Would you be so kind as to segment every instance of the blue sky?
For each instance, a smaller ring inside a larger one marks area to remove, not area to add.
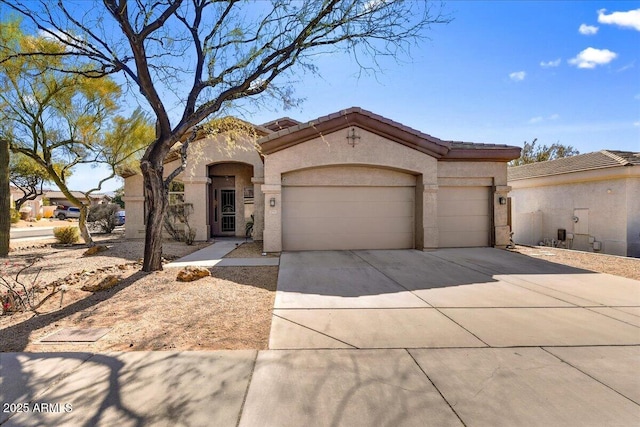
[[[295,87],[296,95],[307,100],[298,108],[286,111],[273,110],[256,112],[243,118],[258,124],[284,116],[306,121],[353,106],[361,107],[442,139],[516,145],[537,138],[541,144],[559,143],[573,146],[583,153],[605,149],[640,151],[640,2],[590,1],[494,1],[451,1],[444,6],[454,20],[449,25],[435,25],[427,35],[431,38],[413,49],[411,61],[382,61],[383,73],[358,77],[358,66],[346,55],[322,55],[317,60],[320,76],[302,75]],[[82,189],[96,170],[78,170],[71,180],[72,187]],[[121,183],[114,182],[107,190],[117,188]]]
[[[518,145],[536,138],[543,144],[561,143],[575,146],[581,153],[603,149],[640,150],[640,2],[589,1],[585,2],[518,1],[484,2],[453,1],[445,5],[455,20],[447,25],[435,26],[429,34],[431,39],[413,51],[413,63],[403,64],[386,61],[384,75],[356,77],[357,69],[348,57],[325,56],[318,64],[322,77],[309,78],[297,87],[297,95],[307,98],[301,109],[279,113],[304,121],[352,106],[359,106],[443,139]],[[598,11],[604,8],[605,16],[617,11],[627,12],[636,9],[635,28],[598,22]],[[254,121],[263,122],[279,116],[271,112],[263,112],[254,116]],[[601,63],[581,63],[573,60],[586,50],[586,59],[590,56]],[[597,32],[588,36],[579,32],[581,24],[592,28],[582,32]]]

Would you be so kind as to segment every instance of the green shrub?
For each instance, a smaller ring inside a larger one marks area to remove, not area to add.
[[[42,215],[38,214],[36,216],[36,221],[40,221],[42,219]]]
[[[99,205],[94,205],[89,208],[88,222],[95,224],[103,233],[109,234],[113,231],[117,224],[117,219],[116,214],[120,207],[116,204],[97,204]]]
[[[53,230],[54,236],[59,243],[64,244],[71,244],[76,243],[79,239],[79,228],[72,226],[67,226],[65,227],[55,227]]]
[[[20,214],[16,209],[10,208],[10,221],[12,224],[15,223],[19,222],[20,218]]]

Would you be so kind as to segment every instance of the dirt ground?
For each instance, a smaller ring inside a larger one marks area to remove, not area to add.
[[[60,227],[62,226],[77,225],[79,220],[75,219],[59,220],[55,218],[44,218],[38,221],[29,221],[21,220],[16,223],[11,225],[12,228],[42,227]]]
[[[56,295],[41,308],[41,314],[22,313],[0,316],[0,351],[27,351],[32,352],[55,351],[80,351],[101,352],[105,351],[166,350],[267,349],[278,271],[278,267],[215,267],[210,269],[212,275],[194,282],[184,283],[175,281],[178,269],[166,269],[162,272],[142,273],[138,262],[143,252],[143,241],[125,241],[121,236],[111,237],[96,237],[99,243],[107,246],[109,250],[89,257],[81,256],[87,248],[80,246],[66,247],[46,246],[18,249],[10,254],[9,261],[14,262],[37,256],[43,258],[31,269],[29,278],[35,277],[36,267],[41,268],[39,278],[44,284],[61,279],[68,287],[60,308],[60,294]],[[66,327],[79,328],[111,328],[104,337],[93,343],[38,343],[40,339]],[[117,274],[122,281],[112,289],[93,293],[81,291],[81,285],[109,274]],[[207,245],[206,243],[190,246],[174,242],[165,242],[163,256],[169,260],[183,256]],[[261,247],[245,248],[238,248],[253,257],[260,256]]]
[[[626,277],[631,279],[640,280],[640,259],[636,258],[615,256],[609,255],[546,247],[537,246],[531,247],[517,245],[515,251],[532,257],[543,259],[548,261],[593,271]]]

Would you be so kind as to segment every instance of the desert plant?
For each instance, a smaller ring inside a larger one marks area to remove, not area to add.
[[[0,289],[4,289],[0,294],[0,302],[2,306],[2,314],[8,314],[28,310],[37,315],[39,306],[41,306],[54,295],[60,291],[66,291],[66,285],[61,286],[56,282],[50,285],[41,286],[38,280],[39,274],[43,267],[37,269],[36,274],[25,275],[24,273],[31,269],[42,258],[33,258],[11,263],[8,261],[0,266]],[[47,292],[47,288],[51,288],[49,292],[44,298],[40,298],[40,294]]]
[[[250,220],[246,222],[245,227],[245,235],[247,238],[252,236],[251,235],[253,234],[254,226],[254,216],[252,213],[250,216]]]
[[[101,232],[109,234],[114,230],[117,224],[117,219],[116,214],[120,207],[116,204],[99,204],[90,207],[88,217],[88,222],[92,223],[98,226]]]
[[[177,203],[168,206],[164,221],[164,227],[174,241],[184,242],[188,245],[192,245],[194,243],[196,234],[196,229],[192,228],[189,223],[189,217],[193,210],[193,205],[189,203]]]
[[[53,230],[54,236],[59,243],[64,244],[71,244],[76,243],[79,239],[79,231],[77,227],[71,226],[64,227],[55,227]]]
[[[42,219],[42,215],[41,214],[37,214],[36,217],[36,221],[40,221]]]
[[[16,209],[10,208],[10,221],[12,224],[15,223],[19,222],[20,218],[20,214]]]

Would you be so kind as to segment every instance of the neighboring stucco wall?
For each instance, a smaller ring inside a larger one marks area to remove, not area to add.
[[[626,199],[627,197],[627,256],[631,256],[640,258],[640,177],[627,178]]]
[[[236,185],[241,187],[254,185],[254,238],[260,241],[262,233],[264,197],[259,191],[255,191],[256,187],[260,187],[264,172],[262,160],[253,143],[249,138],[230,143],[225,136],[194,141],[189,147],[186,168],[176,179],[185,184],[185,202],[193,204],[193,213],[190,219],[190,223],[196,230],[196,240],[208,240],[210,228],[208,211],[210,200],[208,188],[210,182],[208,166],[227,162],[246,164],[253,167],[253,178],[259,182],[252,184],[251,177],[239,177]],[[126,227],[126,238],[143,238],[145,233],[144,214],[143,180],[141,175],[136,175],[125,178]],[[242,218],[238,220],[236,226],[237,234],[244,236],[244,201],[242,197],[242,191],[236,191],[238,206],[242,206]],[[165,177],[179,165],[179,161],[173,161],[164,165],[164,173]]]
[[[567,174],[563,176],[549,177],[514,181],[510,183],[513,189],[511,193],[513,210],[514,242],[536,245],[545,239],[557,239],[557,229],[564,229],[574,236],[571,248],[584,251],[593,251],[593,244],[589,239],[602,242],[602,253],[625,256],[640,246],[640,204],[638,195],[640,191],[639,178],[630,176],[633,168],[619,167],[617,175],[609,171],[596,174],[592,172]],[[588,209],[588,225],[585,211],[581,211],[582,218],[580,225],[573,222],[576,209]],[[582,227],[586,228],[586,234],[578,233]]]

